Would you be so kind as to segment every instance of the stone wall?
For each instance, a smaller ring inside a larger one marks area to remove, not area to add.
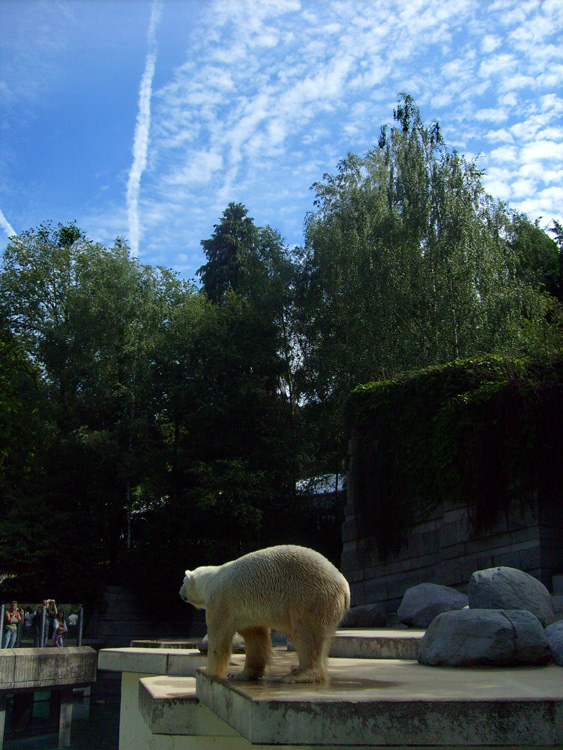
[[[201,636],[205,635],[205,623],[203,615],[198,613],[193,607],[186,606],[186,618],[179,621],[168,616],[164,611],[159,619],[149,619],[146,613],[139,605],[133,592],[118,586],[111,586],[106,589],[104,596],[107,606],[103,612],[97,612],[87,620],[85,627],[85,636],[103,643],[105,647],[120,647],[129,646],[132,640],[161,638],[185,638],[192,635]]]
[[[368,603],[383,603],[388,613],[396,612],[403,595],[408,588],[421,583],[430,582],[452,586],[464,592],[471,575],[476,570],[502,565],[518,568],[538,578],[551,590],[552,576],[563,572],[563,513],[543,507],[536,499],[525,508],[516,507],[493,527],[477,536],[473,534],[467,508],[462,504],[445,503],[431,516],[414,526],[408,538],[408,543],[398,554],[389,556],[385,562],[379,557],[374,540],[367,537],[356,517],[352,484],[349,480],[347,502],[343,527],[343,547],[341,570],[351,584],[352,606]]]

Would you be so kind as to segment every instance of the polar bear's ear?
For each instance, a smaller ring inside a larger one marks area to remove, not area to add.
[[[190,579],[193,578],[193,575],[191,571],[190,570],[186,570],[185,573],[185,577],[190,578]]]

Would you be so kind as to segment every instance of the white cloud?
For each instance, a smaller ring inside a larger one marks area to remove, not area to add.
[[[16,233],[12,226],[6,218],[1,209],[0,211],[0,227],[8,237],[16,235]]]
[[[487,54],[491,53],[501,45],[501,39],[497,36],[489,34],[483,37],[481,44],[482,51]]]
[[[504,146],[493,150],[490,155],[491,159],[494,160],[504,162],[518,162],[518,151],[516,147],[512,146]]]
[[[511,183],[512,192],[515,199],[526,197],[535,193],[537,188],[537,183],[535,180],[527,179],[517,179]]]
[[[180,170],[166,178],[168,184],[176,186],[187,185],[202,185],[207,184],[211,181],[213,174],[223,168],[223,159],[221,155],[213,152],[191,152],[189,163]]]
[[[139,101],[133,148],[133,163],[129,175],[126,197],[131,250],[134,255],[138,255],[140,235],[139,202],[139,195],[141,178],[147,164],[147,156],[151,118],[151,107],[152,85],[155,70],[157,50],[156,41],[156,30],[162,10],[162,0],[153,0],[149,28],[147,37],[148,45],[148,51],[145,62],[145,66],[139,90]]]
[[[513,143],[514,141],[513,135],[506,129],[502,128],[503,129],[493,131],[489,131],[486,135],[487,140],[493,143]]]
[[[552,162],[555,160],[563,160],[563,142],[558,143],[554,141],[542,140],[527,144],[522,149],[521,154],[521,158],[523,162],[547,161]]]
[[[505,110],[497,108],[488,108],[479,110],[475,114],[475,118],[479,121],[483,121],[499,123],[504,121],[508,119],[508,114]]]
[[[150,202],[167,201],[166,222],[172,227],[186,221],[186,204],[194,222],[216,209],[219,216],[228,200],[253,201],[247,206],[264,205],[268,195],[271,224],[289,211],[280,196],[309,196],[308,188],[351,150],[360,154],[376,144],[380,126],[389,121],[399,90],[414,95],[426,120],[439,119],[449,144],[475,154],[484,151],[489,168],[486,188],[498,198],[524,200],[526,190],[540,190],[555,183],[538,176],[536,168],[549,166],[532,141],[559,143],[563,140],[554,130],[560,100],[553,94],[558,69],[531,55],[531,35],[513,33],[537,13],[555,13],[514,0],[477,4],[472,0],[435,0],[430,4],[421,0],[315,0],[268,2],[261,0],[217,0],[197,5],[197,22],[187,40],[187,56],[154,94],[151,128],[151,162],[160,168],[148,171],[143,181],[143,225],[146,238],[159,219],[159,210],[149,211]],[[540,23],[529,33],[542,38],[545,47],[555,39],[553,26]],[[547,55],[552,64],[556,53],[548,48]]]

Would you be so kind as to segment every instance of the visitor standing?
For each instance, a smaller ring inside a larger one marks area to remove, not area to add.
[[[36,607],[33,619],[34,639],[34,647],[42,647],[46,645],[47,639],[52,630],[52,624],[54,619],[57,615],[57,608],[55,600],[51,599],[45,599],[42,604]],[[43,642],[41,642],[42,625],[43,621],[45,622],[43,634]]]
[[[5,649],[14,647],[16,642],[18,629],[19,624],[23,621],[23,616],[20,610],[18,610],[17,601],[12,601],[9,606],[5,611],[3,627],[3,632],[2,647]]]
[[[59,610],[58,614],[53,624],[53,645],[59,647],[63,647],[64,643],[63,639],[65,635],[68,631],[68,627],[65,618],[65,614],[63,610]]]

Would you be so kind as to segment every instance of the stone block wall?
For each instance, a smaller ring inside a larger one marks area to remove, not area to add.
[[[414,585],[429,582],[451,586],[464,591],[473,572],[480,569],[503,565],[518,568],[538,578],[551,590],[552,575],[563,572],[563,520],[561,512],[549,511],[537,500],[522,508],[515,507],[493,527],[477,536],[473,534],[467,509],[463,504],[445,503],[429,517],[414,526],[409,536],[407,545],[397,554],[384,561],[378,555],[374,540],[367,536],[356,516],[352,484],[348,481],[348,498],[343,526],[343,547],[341,570],[351,584],[352,606],[368,603],[383,603],[388,613],[396,612],[406,590]]]
[[[127,647],[133,639],[174,638],[185,638],[190,635],[203,636],[205,632],[204,616],[191,607],[186,607],[185,619],[181,621],[170,618],[165,611],[159,620],[150,620],[137,602],[134,593],[120,586],[109,586],[105,592],[106,608],[104,612],[96,612],[86,623],[85,636],[103,642],[105,647]]]

